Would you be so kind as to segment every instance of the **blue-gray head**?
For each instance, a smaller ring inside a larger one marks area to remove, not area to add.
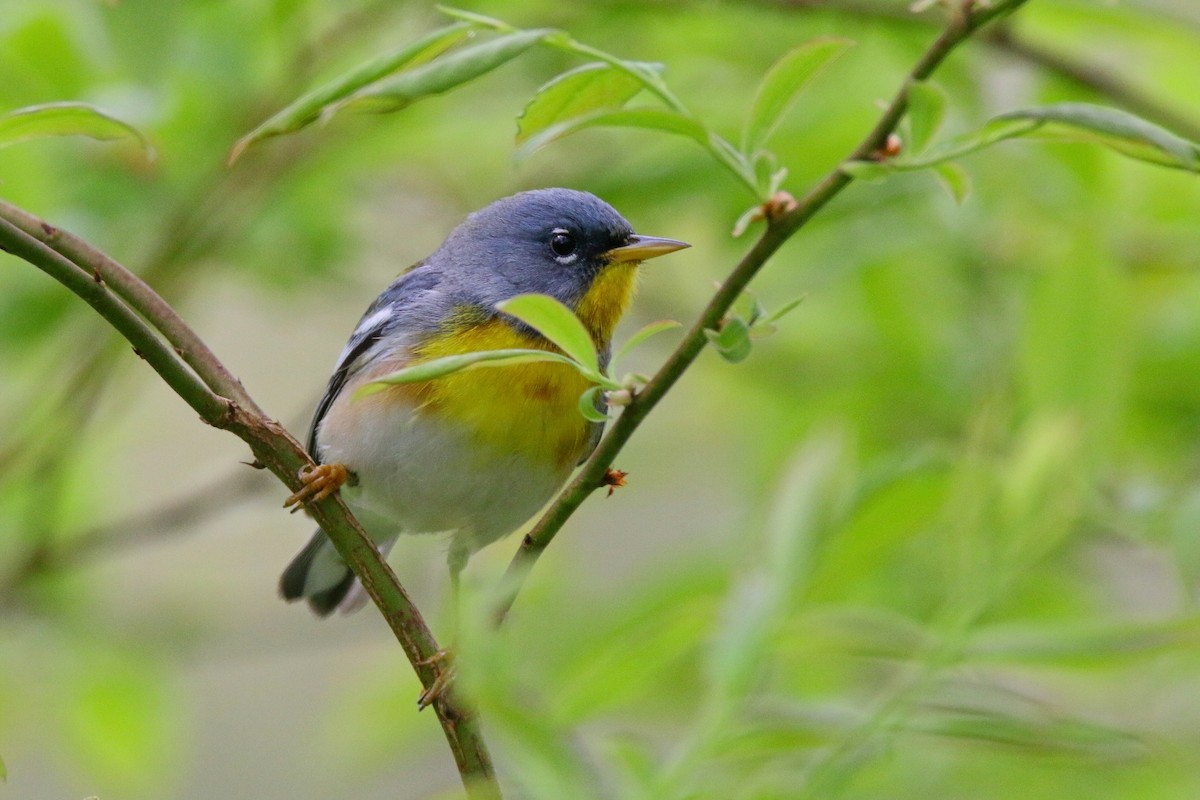
[[[483,305],[491,305],[522,293],[546,293],[576,311],[597,337],[605,340],[630,299],[636,267],[642,261],[689,246],[681,241],[637,235],[630,224],[611,206],[590,193],[560,188],[526,191],[501,199],[467,217],[449,236],[430,261],[468,283]]]

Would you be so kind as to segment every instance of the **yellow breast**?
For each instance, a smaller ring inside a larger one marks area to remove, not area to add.
[[[469,430],[476,440],[501,453],[519,454],[536,461],[552,463],[556,470],[568,472],[584,454],[589,438],[589,424],[578,411],[579,396],[592,385],[574,368],[560,363],[532,363],[492,368],[477,368],[456,373],[420,386],[420,411],[451,420]],[[555,349],[542,339],[520,332],[498,318],[478,323],[468,311],[460,322],[416,350],[414,363],[459,353],[514,348]],[[632,298],[636,265],[616,263],[601,272],[578,305],[578,314],[599,349],[607,346],[615,326]]]
[[[568,471],[581,457],[588,438],[588,425],[578,411],[578,398],[591,385],[575,368],[559,363],[530,363],[493,368],[480,368],[455,373],[423,386],[421,411],[455,422],[470,431],[476,440],[502,453],[518,454],[533,460],[551,462],[557,470]],[[549,349],[545,341],[522,334],[498,319],[447,334],[424,345],[417,354],[420,361],[466,352],[514,348]]]

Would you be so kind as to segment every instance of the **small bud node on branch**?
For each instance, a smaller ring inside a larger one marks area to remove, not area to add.
[[[627,483],[627,472],[609,467],[606,471],[600,482],[601,487],[608,487],[606,497],[611,497],[616,488],[626,487]]]
[[[893,132],[888,135],[883,145],[871,154],[871,160],[879,162],[884,162],[897,157],[903,152],[903,141],[899,135]]]

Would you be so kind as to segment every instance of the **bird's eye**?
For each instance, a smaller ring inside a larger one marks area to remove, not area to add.
[[[571,233],[565,230],[559,229],[554,231],[550,241],[550,247],[555,254],[560,257],[565,257],[574,253],[577,246],[575,238]]]

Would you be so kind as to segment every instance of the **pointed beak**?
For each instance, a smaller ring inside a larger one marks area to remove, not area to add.
[[[690,247],[688,243],[674,239],[637,235],[629,236],[626,244],[607,251],[604,255],[610,263],[628,263],[639,262]]]

